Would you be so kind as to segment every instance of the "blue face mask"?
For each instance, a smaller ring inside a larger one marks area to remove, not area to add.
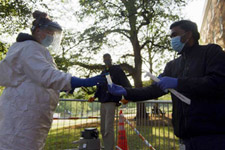
[[[181,36],[175,36],[177,37],[173,37],[171,40],[171,45],[173,49],[179,53],[180,52],[181,52],[184,47],[186,43],[187,42],[183,43],[181,41]]]
[[[49,35],[46,35],[46,36],[41,42],[42,45],[46,47],[48,47],[50,44],[51,46],[51,44],[53,41],[53,36]]]

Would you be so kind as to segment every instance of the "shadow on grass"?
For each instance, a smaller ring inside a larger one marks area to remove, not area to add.
[[[74,141],[78,141],[79,140],[81,135],[81,130],[82,132],[85,128],[92,127],[98,127],[98,130],[101,130],[99,129],[100,125],[97,123],[87,123],[89,124],[82,125],[78,125],[61,128],[58,128],[50,130],[44,149],[45,150],[60,150],[76,148],[80,145],[76,144],[73,144]]]

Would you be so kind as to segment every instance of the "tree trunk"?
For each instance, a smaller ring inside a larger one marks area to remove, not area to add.
[[[143,86],[142,83],[142,76],[141,78],[142,72],[142,65],[141,52],[141,48],[140,46],[137,38],[135,38],[132,43],[133,45],[134,54],[135,70],[134,80],[134,84],[136,88],[139,88]],[[141,125],[147,121],[145,120],[149,120],[149,117],[147,113],[146,112],[146,108],[144,103],[137,103],[137,107],[136,120],[137,125]]]
[[[134,80],[134,84],[136,88],[138,88],[142,87],[142,81],[141,77],[142,73],[142,64],[141,49],[142,49],[139,42],[138,37],[137,22],[137,18],[136,13],[137,15],[137,9],[135,5],[135,0],[132,0],[128,1],[122,1],[124,4],[128,12],[129,23],[130,27],[130,40],[132,44],[134,55],[134,61],[135,65],[134,69],[135,71],[133,76]],[[146,118],[146,112],[145,105],[143,104],[139,104],[138,102],[137,107],[137,112],[136,117],[137,125],[141,123],[139,122],[142,122],[143,118]]]

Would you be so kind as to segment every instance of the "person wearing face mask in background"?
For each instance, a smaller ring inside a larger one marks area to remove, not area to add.
[[[173,23],[170,27],[171,31],[171,44],[173,49],[179,53],[179,57],[167,63],[163,73],[160,76],[160,81],[147,87],[130,89],[131,88],[126,88],[113,84],[113,87],[108,86],[109,91],[111,94],[119,96],[124,95],[126,100],[135,101],[140,101],[154,99],[165,94],[165,89],[174,89],[191,99],[191,104],[189,105],[181,101],[175,95],[171,94],[173,103],[172,122],[175,135],[180,138],[180,141],[182,145],[181,149],[190,150],[220,150],[225,149],[225,80],[225,53],[218,44],[199,45],[198,41],[200,37],[197,26],[194,22],[187,20],[182,20]]]
[[[57,105],[59,98],[59,91],[72,91],[76,88],[82,86],[86,87],[93,86],[105,79],[104,77],[98,76],[86,79],[78,78],[67,73],[62,72],[58,70],[47,48],[55,48],[54,44],[60,44],[62,28],[59,24],[50,20],[47,16],[47,14],[36,10],[33,14],[34,19],[31,30],[32,35],[20,33],[17,38],[17,42],[11,46],[5,58],[0,63],[0,86],[4,86],[5,88],[0,98],[0,150],[43,150],[46,138],[51,125],[54,111]]]
[[[118,107],[119,101],[123,98],[120,96],[114,96],[108,92],[107,83],[106,79],[105,82],[100,85],[97,86],[97,90],[94,96],[89,98],[89,102],[93,102],[97,96],[98,99],[100,103],[101,101],[101,107],[100,111],[101,119],[101,132],[103,140],[105,150],[113,150],[114,148],[114,123],[115,109],[117,105]],[[119,65],[114,65],[112,64],[112,60],[110,54],[109,55],[108,53],[103,55],[103,60],[105,64],[105,70],[103,70],[101,74],[110,74],[113,83],[117,84],[124,87],[131,87],[131,85],[125,74]]]

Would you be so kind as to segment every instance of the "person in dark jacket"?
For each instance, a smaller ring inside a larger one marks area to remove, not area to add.
[[[147,87],[130,89],[132,88],[123,88],[115,84],[111,87],[109,87],[109,91],[114,95],[124,95],[127,100],[134,101],[139,101],[157,98],[165,94],[165,89],[174,89],[191,99],[191,104],[189,105],[183,102],[171,93],[173,105],[172,122],[175,135],[181,139],[187,150],[220,150],[225,149],[225,53],[220,46],[215,44],[199,45],[198,41],[200,37],[197,26],[194,22],[187,20],[182,20],[173,23],[170,27],[171,31],[171,47],[181,55],[179,57],[167,63],[163,73],[161,74],[160,81]]]
[[[95,98],[98,98],[99,102],[101,102],[101,107],[100,111],[101,115],[101,132],[103,139],[105,150],[113,150],[114,148],[114,124],[115,108],[116,106],[122,98],[122,96],[115,96],[111,94],[108,92],[107,81],[104,82],[106,83],[103,83],[97,86],[97,90],[94,96],[94,97],[89,98],[89,102],[91,102],[95,100]],[[112,60],[110,54],[109,55],[108,53],[103,55],[103,60],[105,64],[105,68],[102,72],[101,74],[107,74],[109,73],[111,77],[113,83],[117,84],[123,87],[131,87],[131,85],[125,74],[119,65],[112,65]]]

